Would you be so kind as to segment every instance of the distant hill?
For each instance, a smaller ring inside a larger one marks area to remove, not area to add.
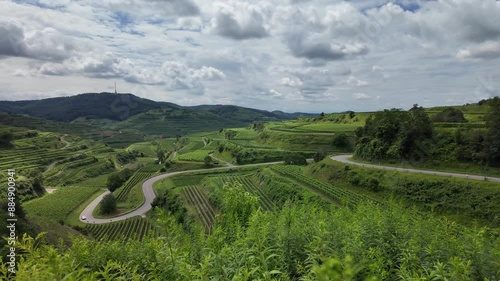
[[[274,111],[270,112],[268,111],[238,106],[232,105],[201,105],[197,106],[193,106],[188,108],[194,109],[198,111],[207,111],[216,115],[223,118],[228,118],[234,120],[245,122],[262,121],[274,121],[294,119],[298,117],[305,116],[313,116],[318,114],[296,113],[287,113],[280,111]]]
[[[247,123],[255,121],[272,121],[293,119],[299,116],[306,116],[307,114],[292,113],[292,114],[276,111],[271,112],[263,110],[254,109],[231,105],[205,105],[186,107],[167,102],[158,102],[138,97],[131,94],[97,93],[87,93],[74,96],[22,101],[0,101],[0,112],[4,112],[12,114],[25,115],[57,121],[70,122],[78,118],[95,119],[108,119],[118,121],[123,121],[133,116],[153,110],[160,110],[175,111],[180,115],[186,114],[191,116],[195,113],[203,115],[206,114],[217,117],[220,119],[230,120],[231,124],[238,123]]]
[[[4,112],[12,114],[22,114],[57,121],[69,122],[81,117],[96,119],[125,120],[131,116],[157,108],[163,107],[166,108],[178,108],[179,106],[172,103],[160,102],[156,102],[151,100],[140,98],[131,94],[97,93],[88,93],[73,96],[52,98],[39,100],[17,101],[0,101],[0,112]]]

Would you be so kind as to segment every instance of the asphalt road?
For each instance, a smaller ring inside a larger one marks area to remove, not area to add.
[[[84,209],[80,215],[80,221],[84,223],[94,224],[101,224],[124,220],[136,216],[143,216],[152,208],[151,204],[156,196],[152,186],[158,181],[175,175],[193,173],[211,170],[219,170],[253,166],[273,165],[283,163],[282,161],[278,162],[263,163],[226,167],[220,167],[209,169],[202,169],[182,171],[167,173],[153,177],[145,181],[142,185],[142,189],[145,200],[141,206],[133,211],[120,216],[106,219],[102,219],[94,218],[93,212],[105,195],[109,194],[111,192],[106,191],[100,195],[95,199]],[[82,220],[83,216],[85,216],[86,220]]]
[[[422,174],[436,175],[450,177],[469,179],[480,180],[485,180],[493,182],[500,182],[500,178],[492,177],[487,177],[483,176],[455,173],[442,172],[429,170],[425,170],[406,168],[401,168],[388,166],[384,166],[371,164],[367,164],[355,162],[349,160],[353,155],[339,155],[337,156],[332,156],[331,159],[339,162],[346,163],[346,164],[378,169],[391,170],[403,172],[406,172]]]

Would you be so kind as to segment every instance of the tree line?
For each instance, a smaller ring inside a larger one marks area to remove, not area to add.
[[[483,106],[490,106],[486,118],[486,124],[484,128],[465,128],[459,127],[452,133],[434,130],[432,121],[463,122],[463,113],[459,113],[456,109],[446,109],[442,112],[435,115],[431,119],[421,106],[415,105],[409,110],[393,109],[381,111],[373,114],[367,119],[365,125],[355,131],[357,139],[355,149],[355,156],[365,160],[398,162],[407,160],[412,161],[440,160],[453,161],[472,161],[485,166],[500,166],[500,99],[496,97],[483,103]]]

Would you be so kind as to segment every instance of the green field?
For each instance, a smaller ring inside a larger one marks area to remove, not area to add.
[[[152,223],[145,219],[139,217],[136,217],[122,221],[106,224],[87,224],[85,228],[90,234],[94,238],[99,241],[104,240],[128,240],[132,239],[136,240],[141,240],[146,237],[152,237],[157,235],[158,231]]]
[[[67,187],[56,190],[53,194],[48,194],[41,198],[32,200],[23,204],[23,206],[29,214],[46,217],[54,220],[55,221],[64,221],[70,213],[88,198],[102,189],[100,187],[92,186],[76,186],[74,187]]]

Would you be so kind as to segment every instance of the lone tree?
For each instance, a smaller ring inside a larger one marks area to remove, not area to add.
[[[212,161],[212,157],[208,155],[204,157],[204,161],[205,165],[209,165]]]
[[[164,149],[162,149],[159,145],[156,150],[156,154],[158,158],[159,164],[163,163],[164,162],[166,158],[166,154]]]
[[[133,172],[133,171],[127,168],[119,172],[115,172],[109,175],[107,179],[107,187],[110,192],[113,192],[129,179]]]
[[[103,200],[100,202],[99,209],[102,215],[103,214],[109,214],[116,210],[117,204],[116,198],[111,194],[107,194],[109,195],[104,196]]]
[[[349,145],[349,141],[348,136],[344,133],[339,133],[334,136],[332,140],[332,145],[339,148],[344,148],[348,146]]]
[[[13,139],[13,135],[11,131],[0,131],[0,146],[2,146],[7,147],[12,145],[11,142]]]
[[[316,161],[316,163],[319,162],[325,158],[325,154],[324,152],[318,151],[318,153],[317,151],[313,157],[315,163]]]

